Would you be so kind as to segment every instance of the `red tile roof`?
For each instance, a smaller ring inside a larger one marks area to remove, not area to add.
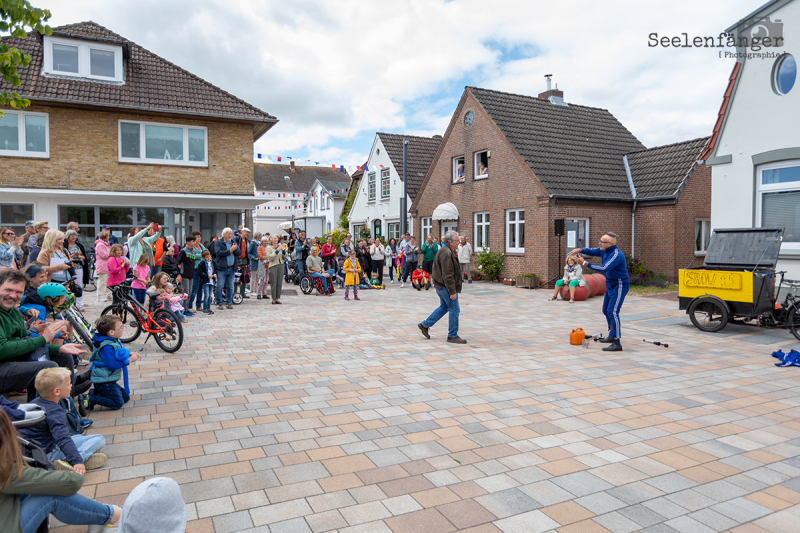
[[[30,100],[44,102],[51,101],[143,110],[162,113],[174,113],[236,119],[254,122],[254,139],[258,138],[278,121],[275,117],[240,99],[98,24],[90,21],[53,28],[53,36],[93,40],[109,43],[117,43],[123,46],[125,77],[124,84],[91,81],[63,76],[43,75],[43,37],[36,32],[31,32],[26,39],[4,38],[3,43],[23,50],[32,56],[29,66],[19,71],[22,85],[13,89]],[[9,83],[0,83],[0,90],[11,90]]]
[[[736,80],[740,71],[742,63],[737,61],[734,66],[728,83],[713,131],[712,135],[705,150],[698,159],[705,160],[713,154],[716,147],[716,143],[721,132],[722,125],[729,106]]]

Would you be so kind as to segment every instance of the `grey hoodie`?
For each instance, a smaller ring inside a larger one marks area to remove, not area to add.
[[[138,485],[129,495],[124,504],[120,521],[119,533],[184,533],[186,529],[186,508],[177,482],[170,478],[156,477],[147,480]]]

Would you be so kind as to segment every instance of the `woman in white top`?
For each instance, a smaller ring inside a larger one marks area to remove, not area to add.
[[[372,273],[377,272],[380,285],[382,284],[385,253],[385,248],[381,242],[380,239],[376,238],[369,248],[372,266]]]

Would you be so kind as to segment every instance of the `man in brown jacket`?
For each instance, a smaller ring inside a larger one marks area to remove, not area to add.
[[[458,294],[462,289],[462,276],[457,252],[459,241],[459,235],[452,230],[444,235],[443,245],[438,251],[433,262],[432,277],[434,287],[440,299],[440,306],[426,319],[417,325],[424,336],[429,339],[429,328],[445,315],[449,313],[448,342],[465,345],[467,341],[458,336],[458,319],[460,312],[460,307],[458,301]]]

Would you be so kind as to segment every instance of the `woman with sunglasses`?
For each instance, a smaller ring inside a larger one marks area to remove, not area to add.
[[[8,227],[2,227],[0,230],[0,270],[17,269],[20,267],[19,263],[23,255],[23,250],[21,246],[23,242],[23,236],[17,237],[14,231]]]

